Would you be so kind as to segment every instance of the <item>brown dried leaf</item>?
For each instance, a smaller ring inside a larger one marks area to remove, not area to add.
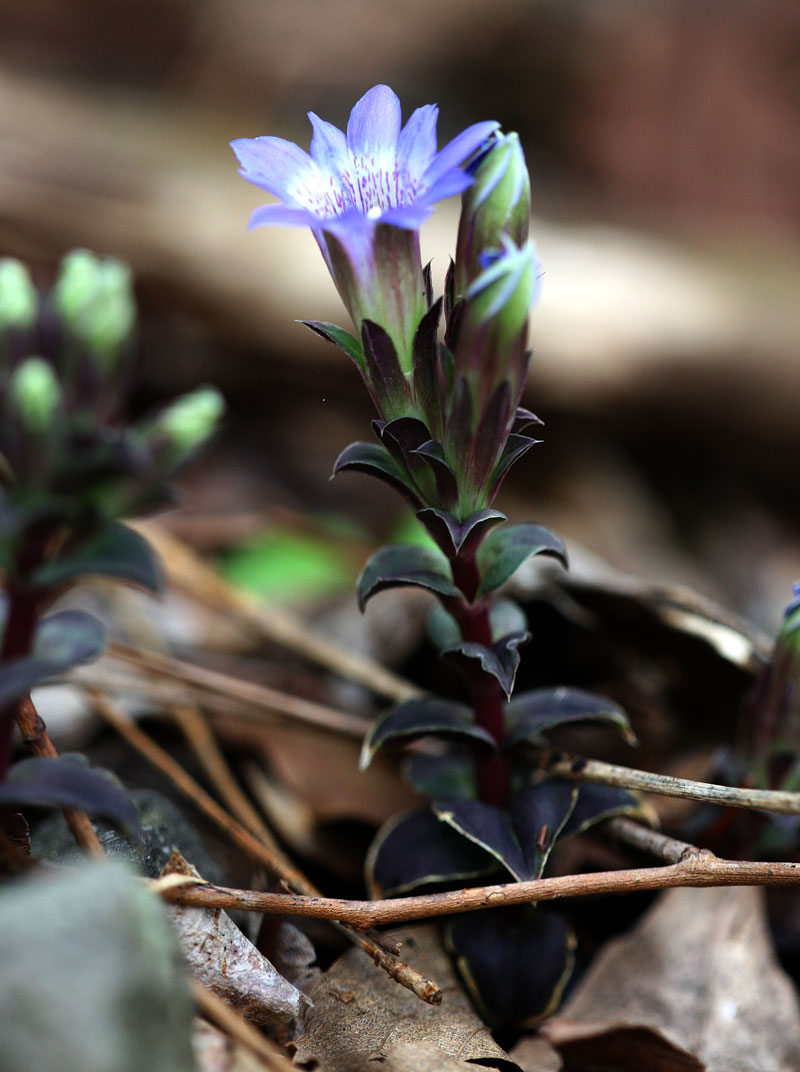
[[[792,984],[777,963],[766,926],[763,891],[756,888],[723,888],[715,889],[677,889],[666,892],[631,933],[610,943],[598,956],[561,1014],[543,1026],[543,1034],[559,1049],[570,1072],[612,1068],[617,1072],[673,1072],[704,1069],[708,1072],[784,1072],[800,1068],[800,1009]]]
[[[544,1038],[537,1036],[524,1036],[514,1047],[510,1052],[510,1056],[520,1065],[524,1072],[560,1072],[564,1067],[562,1059],[558,1053]]]
[[[278,973],[273,966],[244,935],[225,912],[219,909],[204,909],[172,904],[165,906],[176,930],[183,954],[190,969],[200,982],[224,999],[254,1024],[287,1022],[299,1016],[308,1002],[304,995]],[[197,870],[175,850],[161,875],[180,873],[198,876]]]
[[[481,1022],[456,978],[450,959],[443,950],[436,925],[426,925],[392,931],[391,937],[403,943],[402,955],[425,975],[436,979],[445,995],[441,1006],[428,1006],[374,967],[359,950],[350,950],[337,960],[312,993],[314,1007],[307,1013],[305,1030],[297,1044],[296,1062],[300,1064],[316,1060],[320,1072],[374,1072],[377,1064],[394,1072],[436,1072],[479,1067],[483,1063],[512,1070],[518,1068],[493,1040],[488,1028]]]

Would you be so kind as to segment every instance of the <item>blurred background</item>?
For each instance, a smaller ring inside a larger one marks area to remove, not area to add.
[[[130,261],[136,274],[148,370],[142,405],[207,380],[219,385],[231,405],[228,428],[214,453],[189,476],[183,527],[203,550],[242,549],[232,568],[259,572],[247,554],[270,537],[275,555],[298,553],[311,562],[320,543],[340,547],[352,575],[372,544],[403,525],[403,507],[374,483],[350,474],[328,483],[333,459],[349,440],[369,437],[370,410],[356,374],[340,354],[295,323],[300,317],[346,322],[311,235],[303,231],[245,229],[250,212],[266,198],[238,176],[229,140],[273,133],[309,145],[308,109],[343,127],[353,102],[375,82],[388,82],[401,97],[405,116],[424,102],[440,104],[440,145],[470,123],[491,118],[520,133],[533,176],[535,236],[546,272],[541,303],[531,322],[535,356],[527,402],[546,422],[545,441],[518,467],[499,504],[514,518],[540,520],[612,566],[651,581],[687,584],[773,631],[800,570],[800,420],[800,8],[795,0],[492,0],[113,0],[5,0],[0,11],[0,254],[24,257],[45,284],[65,250],[80,245]],[[458,204],[441,205],[423,236],[440,278],[454,244]]]

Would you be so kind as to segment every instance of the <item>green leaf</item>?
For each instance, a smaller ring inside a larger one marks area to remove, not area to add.
[[[505,747],[511,748],[525,741],[534,741],[547,731],[563,725],[589,722],[604,723],[620,731],[631,745],[635,745],[637,741],[624,710],[611,700],[577,689],[563,687],[543,688],[520,694],[511,701],[506,712],[506,730]]]
[[[479,596],[495,590],[507,581],[522,563],[533,555],[547,554],[557,558],[566,566],[566,552],[562,543],[555,535],[543,526],[531,522],[504,526],[489,533],[477,553],[477,560],[482,579],[478,592]]]
[[[90,768],[82,761],[61,756],[57,758],[31,758],[20,761],[10,768],[6,780],[0,784],[0,806],[76,808],[86,812],[91,816],[108,821],[132,839],[139,837],[139,826],[135,809],[126,792],[108,772]]]
[[[359,766],[362,771],[367,768],[376,754],[386,746],[406,743],[423,736],[433,736],[478,742],[491,748],[496,747],[492,735],[476,724],[472,710],[465,705],[450,701],[434,698],[424,698],[407,701],[391,709],[378,719],[365,738],[362,748]]]
[[[366,363],[361,345],[357,339],[344,329],[330,322],[302,321],[302,323],[327,341],[331,342],[351,358],[361,374],[364,375],[366,370]]]
[[[465,837],[490,853],[519,881],[540,877],[552,847],[573,810],[578,794],[577,788],[561,780],[548,779],[515,794],[507,811],[480,801],[460,801],[438,802],[433,805],[434,812]]]
[[[362,611],[368,599],[379,592],[392,587],[405,586],[415,586],[425,588],[444,596],[460,597],[460,592],[453,582],[449,564],[441,552],[433,548],[407,544],[397,544],[380,548],[368,561],[357,583],[357,589],[359,605]]]
[[[60,587],[82,577],[93,576],[105,576],[133,584],[153,592],[159,592],[163,587],[163,577],[157,557],[145,539],[128,526],[115,522],[109,522],[92,534],[77,547],[66,551],[48,560],[33,574],[33,584],[45,589]]]
[[[470,995],[481,1013],[490,1024],[529,1027],[556,1010],[574,967],[575,937],[566,921],[558,914],[539,907],[526,905],[500,909],[489,909],[457,917],[448,925],[445,941],[456,961],[456,965]]]
[[[369,850],[366,862],[367,883],[372,897],[402,895],[420,886],[455,881],[461,882],[497,871],[497,862],[480,847],[471,843],[427,810],[393,817],[379,831]]]

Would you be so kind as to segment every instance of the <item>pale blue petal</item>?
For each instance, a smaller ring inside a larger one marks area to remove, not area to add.
[[[476,150],[491,133],[499,127],[498,123],[491,121],[487,121],[470,126],[446,145],[437,155],[425,174],[425,182],[428,187],[432,186],[445,174],[450,170],[459,166]]]
[[[394,153],[400,132],[401,124],[401,106],[398,96],[386,85],[377,85],[368,91],[356,104],[351,112],[347,128],[347,147],[354,156],[368,158],[380,156],[388,152]]]
[[[399,136],[397,147],[397,160],[400,173],[409,175],[413,179],[419,179],[430,165],[435,157],[437,145],[436,136],[436,128],[439,108],[435,105],[427,105],[417,109],[411,116]]]
[[[403,206],[388,209],[384,211],[377,222],[388,224],[408,230],[416,230],[431,215],[432,209],[429,203],[423,200],[418,200],[413,203]]]
[[[313,181],[316,174],[316,167],[310,156],[295,144],[278,137],[265,136],[252,139],[238,139],[230,143],[241,165],[241,174],[249,181],[284,200],[293,200],[293,192],[298,186]]]
[[[460,194],[474,182],[473,178],[465,172],[460,170],[451,170],[443,175],[428,188],[421,191],[420,196],[425,203],[432,204],[456,194]]]
[[[344,133],[332,124],[319,118],[315,113],[309,111],[308,116],[313,128],[313,136],[311,141],[310,150],[311,157],[323,170],[332,172],[337,175],[343,167],[347,166],[349,160],[346,141]]]
[[[313,226],[318,223],[318,218],[308,210],[280,204],[272,204],[259,207],[252,213],[248,226],[251,230],[259,226]]]

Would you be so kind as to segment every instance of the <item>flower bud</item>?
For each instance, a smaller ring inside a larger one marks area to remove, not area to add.
[[[145,431],[146,438],[157,448],[161,447],[170,467],[179,465],[199,449],[215,432],[223,415],[225,407],[221,394],[214,387],[202,386],[179,398],[158,415]]]
[[[8,394],[8,403],[11,411],[17,418],[26,431],[36,436],[42,436],[48,431],[61,402],[61,389],[51,364],[40,357],[31,356],[27,358],[15,368],[9,383]]]
[[[480,258],[485,251],[499,247],[505,235],[518,247],[524,246],[528,237],[530,209],[530,180],[517,134],[494,134],[487,149],[469,168],[475,182],[463,193],[455,265],[455,298],[462,297],[481,272]]]
[[[11,258],[2,258],[0,262],[0,333],[9,330],[25,330],[32,326],[36,317],[38,305],[38,295],[27,270],[21,262]]]
[[[122,348],[131,336],[136,321],[136,309],[132,291],[130,269],[115,258],[100,259],[88,251],[79,249],[70,252],[63,260],[53,293],[56,306],[71,334],[86,346],[105,367],[112,368],[116,365]]]

